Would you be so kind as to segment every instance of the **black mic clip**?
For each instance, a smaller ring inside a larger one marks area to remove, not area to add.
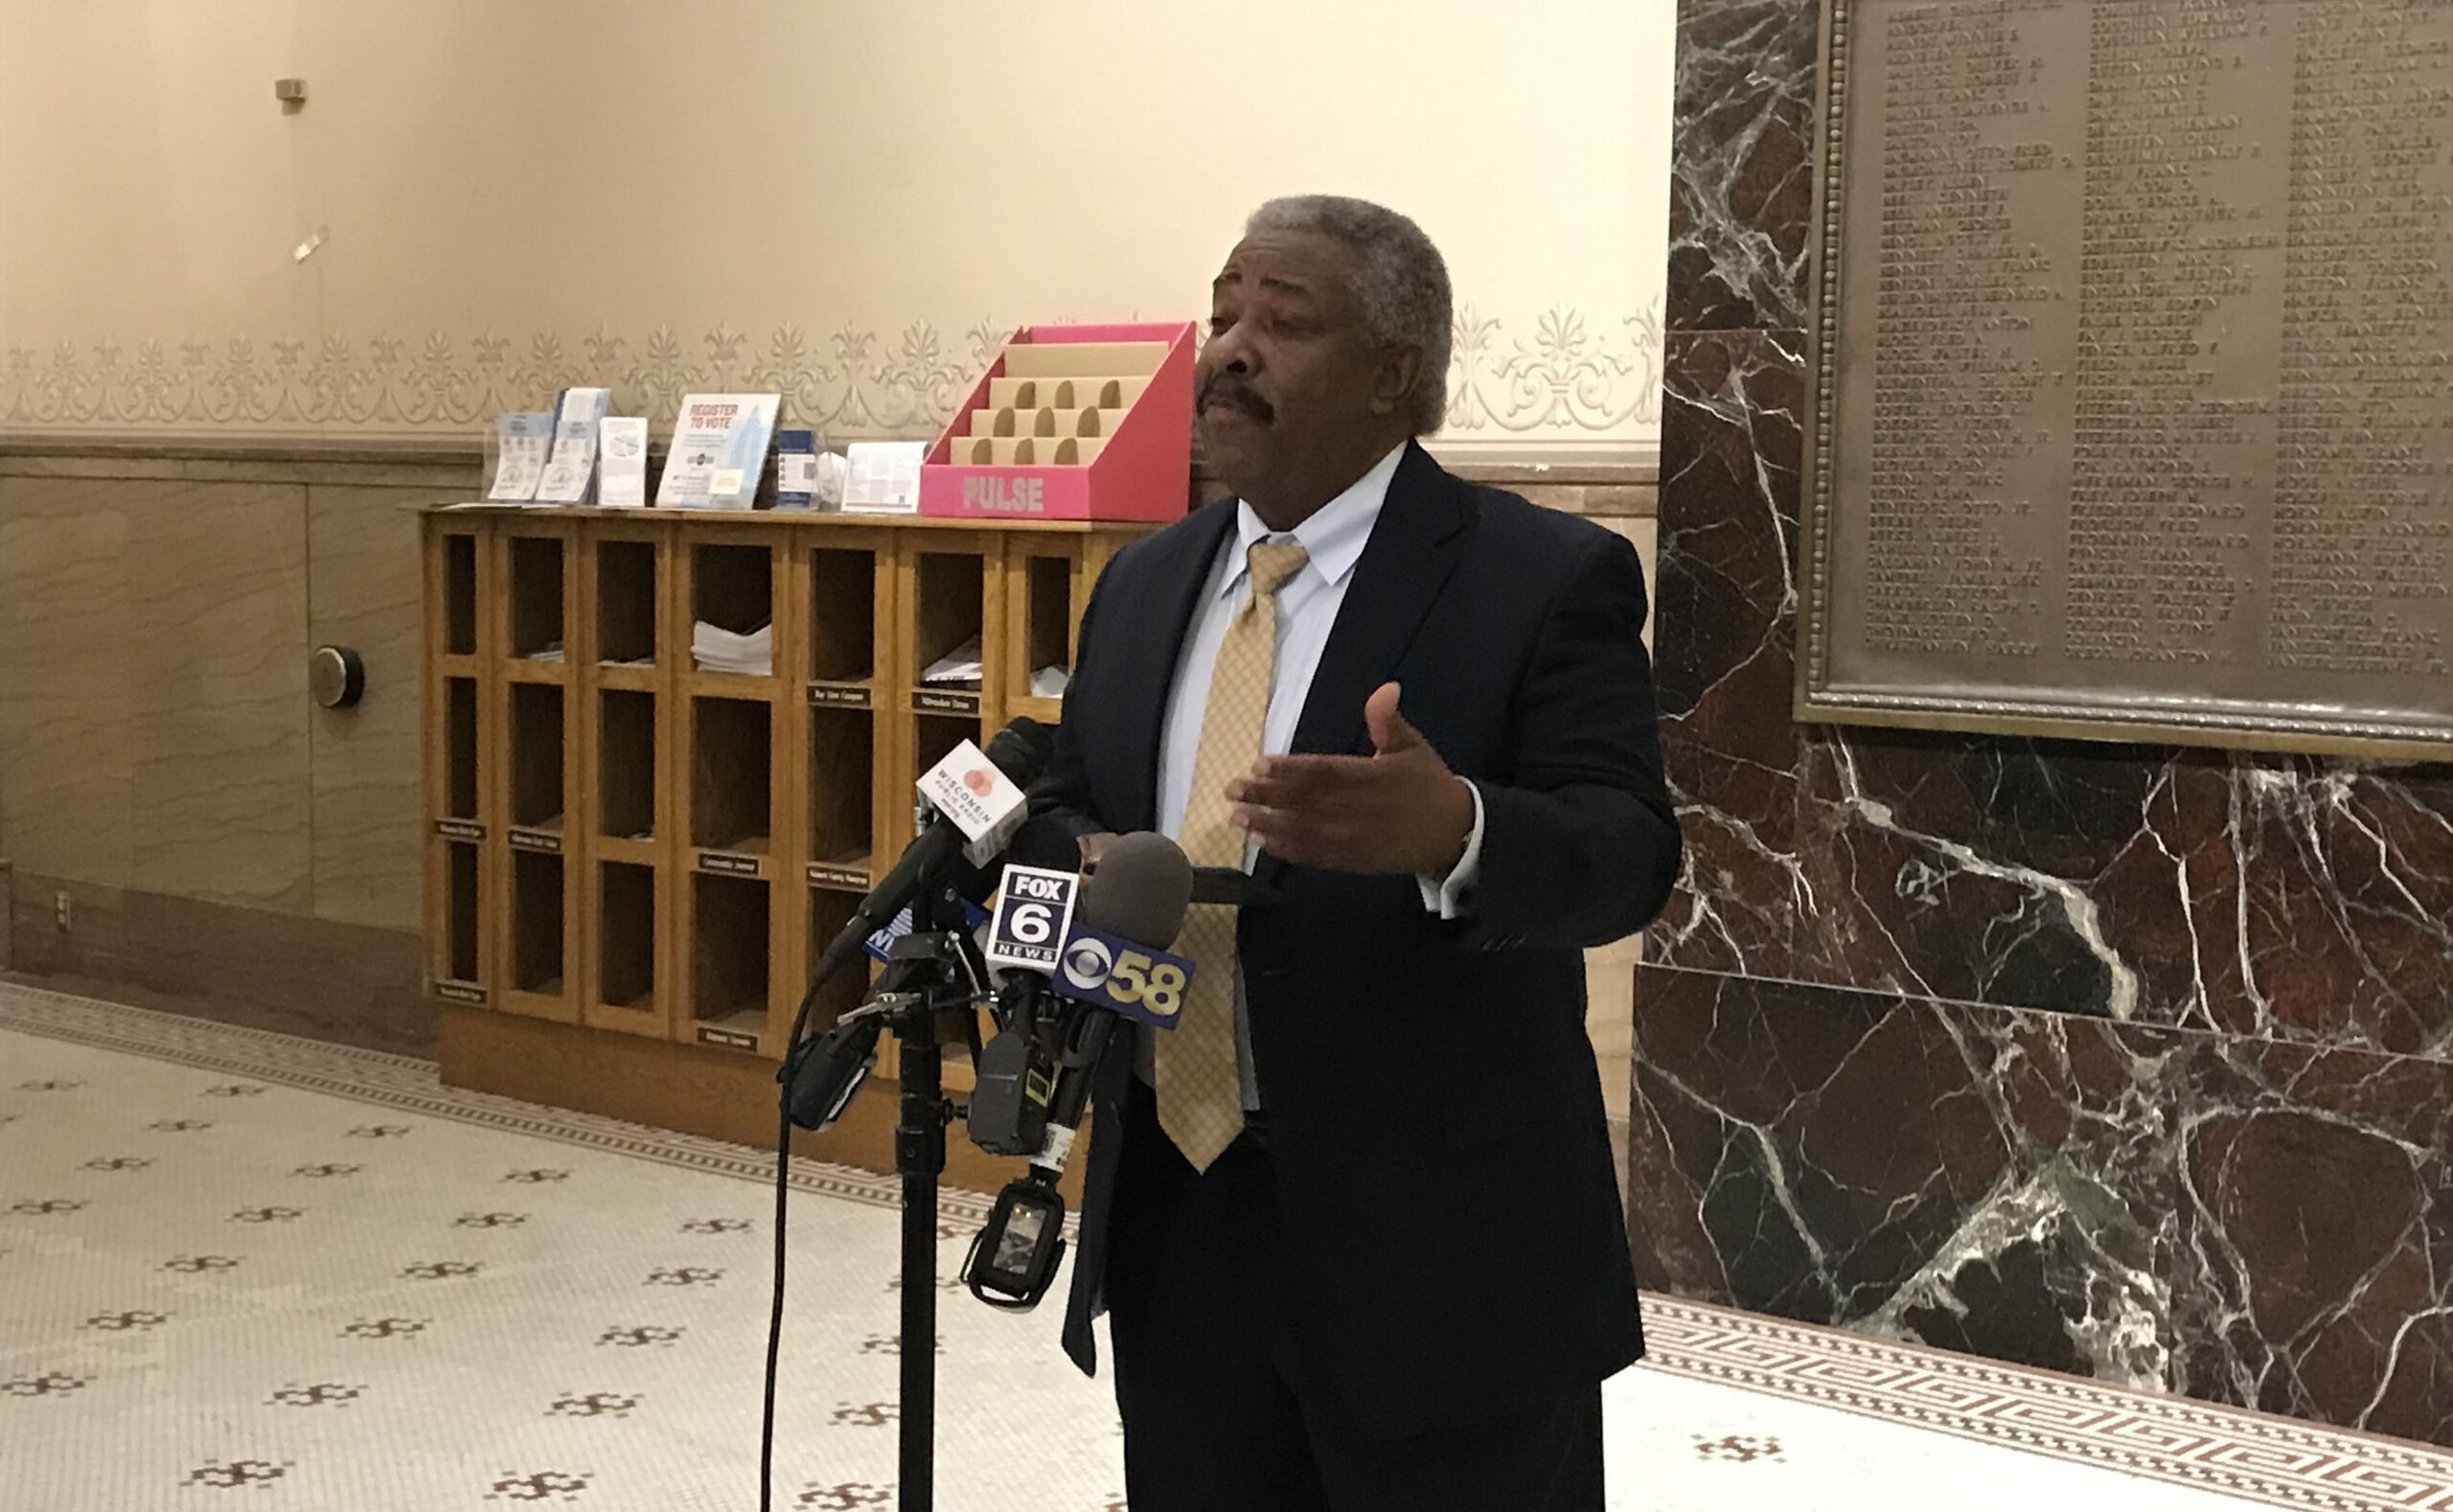
[[[841,1016],[822,1034],[801,1041],[796,1051],[778,1067],[777,1080],[785,1086],[789,1116],[793,1124],[813,1132],[832,1127],[872,1072],[881,1034],[901,1017],[927,1010],[952,1011],[974,1006],[985,991],[986,974],[976,943],[967,930],[906,932],[886,947],[886,963],[877,990],[859,1007]]]

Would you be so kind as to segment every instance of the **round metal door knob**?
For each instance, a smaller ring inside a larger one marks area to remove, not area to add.
[[[317,704],[329,709],[351,707],[359,702],[363,695],[365,683],[363,660],[354,650],[343,647],[323,646],[316,649],[310,655],[309,674],[310,693]]]

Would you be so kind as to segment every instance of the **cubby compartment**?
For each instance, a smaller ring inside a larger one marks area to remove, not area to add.
[[[694,618],[738,634],[747,634],[771,624],[773,612],[773,551],[763,545],[720,543],[693,545],[692,607]]]
[[[656,698],[652,693],[606,689],[600,693],[597,745],[598,819],[600,835],[618,839],[649,839],[654,836],[655,817],[656,750]]]
[[[771,706],[764,701],[701,696],[693,700],[690,843],[698,848],[764,854],[769,850],[771,833]]]
[[[518,682],[510,684],[512,810],[508,820],[514,827],[548,831],[561,831],[566,807],[565,786],[563,689],[552,684]]]
[[[477,683],[470,678],[446,679],[444,720],[445,817],[475,821],[479,813],[480,748]]]
[[[477,567],[476,539],[471,536],[455,534],[444,536],[444,610],[446,653],[453,655],[474,655],[477,649]]]
[[[604,665],[653,665],[655,658],[657,584],[656,547],[650,541],[606,540],[595,543],[596,584],[596,654]]]
[[[598,997],[607,1006],[644,1010],[655,1007],[656,962],[655,957],[656,873],[651,866],[608,862],[599,867],[598,954]]]
[[[866,956],[834,974],[819,990],[807,1033],[820,1034],[862,1002],[871,985],[870,973],[865,969]],[[853,893],[810,889],[809,923],[813,952],[834,938],[851,919],[860,899]]]
[[[821,548],[811,553],[812,646],[811,679],[819,681],[866,682],[875,676],[875,607],[876,554],[870,550]]]
[[[689,598],[693,619],[690,628],[692,665],[698,672],[737,676],[767,676],[774,672],[778,651],[773,638],[774,591],[778,561],[776,552],[764,544],[702,543],[690,546]]]
[[[768,981],[768,884],[761,881],[703,874],[693,874],[695,928],[690,951],[692,1014],[697,1023],[740,1034],[757,1035],[767,1027]]]
[[[919,714],[914,719],[912,775],[915,781],[964,740],[979,743],[982,737],[981,722],[975,718]]]
[[[447,900],[446,937],[442,944],[441,975],[466,983],[477,980],[480,973],[480,855],[474,844],[446,843],[444,847]]]
[[[512,986],[520,992],[543,996],[560,996],[563,992],[565,918],[564,900],[564,862],[560,857],[524,851],[512,851]]]
[[[866,869],[873,847],[875,715],[863,710],[812,708],[809,801],[811,827],[809,859],[814,863],[850,870]]]
[[[977,692],[981,683],[976,676],[956,680],[927,680],[930,668],[960,652],[976,661],[982,633],[984,594],[984,559],[976,553],[923,552],[916,558],[913,631],[914,666],[909,670],[922,692]]]
[[[509,541],[511,572],[510,600],[511,640],[509,654],[517,659],[558,660],[563,655],[565,636],[563,546],[560,538],[515,537]]]
[[[1026,600],[1022,628],[1024,661],[1019,671],[1026,681],[1020,691],[1034,697],[1060,698],[1071,672],[1072,562],[1068,558],[1032,555],[1028,559],[1022,586]]]

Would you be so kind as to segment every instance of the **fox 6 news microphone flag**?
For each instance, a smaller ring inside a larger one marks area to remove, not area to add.
[[[1081,878],[1071,872],[1008,863],[1000,879],[984,956],[991,966],[1033,971],[1053,975],[1070,925]]]
[[[1044,973],[1059,995],[1157,1028],[1169,1029],[1176,1025],[1194,968],[1192,961],[1155,946],[1111,933],[1073,916],[1081,881],[1074,873],[1009,864],[1001,878],[984,954],[991,966]]]

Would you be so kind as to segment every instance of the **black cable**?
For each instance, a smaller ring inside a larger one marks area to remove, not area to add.
[[[791,1079],[790,1074],[816,998],[819,982],[813,980],[798,1007],[785,1050],[779,1081],[770,1316],[764,1376],[759,1501],[760,1512],[772,1512],[772,1477],[780,1354],[786,1297]]]

